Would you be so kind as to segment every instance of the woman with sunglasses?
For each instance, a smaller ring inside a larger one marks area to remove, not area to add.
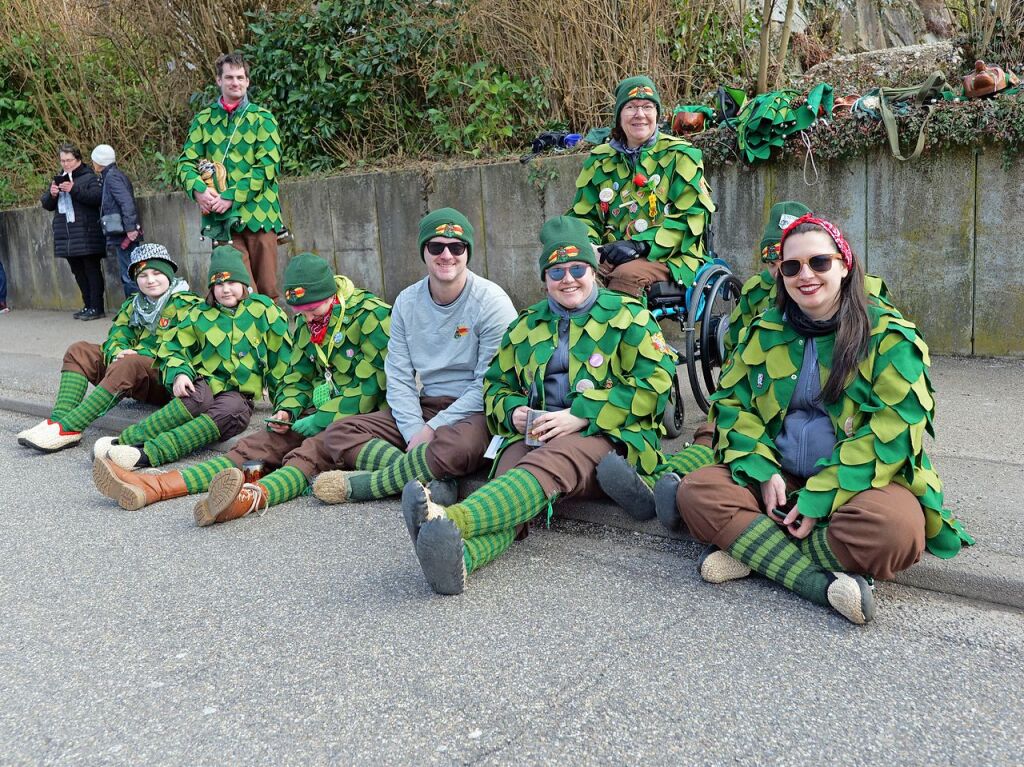
[[[484,405],[496,455],[494,479],[462,501],[446,508],[432,502],[426,489],[418,482],[409,483],[403,493],[403,513],[426,579],[438,594],[461,594],[468,575],[503,553],[529,521],[546,510],[549,521],[556,499],[600,494],[594,469],[607,452],[617,451],[649,473],[660,461],[658,431],[675,368],[655,320],[639,301],[599,287],[596,282],[597,263],[585,225],[572,217],[556,217],[546,222],[541,231],[540,271],[547,297],[523,311],[509,328],[485,376]]]
[[[614,123],[609,140],[592,149],[576,182],[577,192],[569,215],[585,221],[590,241],[600,248],[600,275],[610,289],[638,297],[653,283],[671,280],[685,287],[693,284],[696,272],[706,260],[704,234],[714,205],[703,173],[702,152],[684,140],[658,131],[661,101],[652,79],[644,76],[626,78],[616,87]]]
[[[837,227],[809,213],[791,223],[782,233],[777,304],[756,318],[724,367],[710,415],[716,422],[715,455],[722,463],[688,474],[677,487],[676,506],[691,534],[710,545],[697,563],[703,579],[714,584],[748,576],[753,569],[814,603],[829,606],[855,623],[867,623],[875,613],[869,578],[888,578],[918,561],[924,548],[946,559],[974,540],[943,505],[942,485],[923,448],[924,433],[932,434],[933,400],[927,347],[913,324],[889,308],[866,298],[863,270]]]

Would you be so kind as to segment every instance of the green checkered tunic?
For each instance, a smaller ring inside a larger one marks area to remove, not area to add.
[[[756,316],[774,304],[777,296],[777,284],[769,269],[765,269],[752,277],[743,285],[737,305],[730,315],[728,331],[724,340],[726,355],[730,354],[739,341],[742,330],[748,327]],[[891,302],[888,288],[881,277],[868,274],[864,278],[865,289],[869,300],[900,314]]]
[[[390,306],[370,292],[356,288],[347,277],[336,275],[335,279],[341,303],[334,307],[328,333],[321,346],[324,353],[328,350],[333,333],[339,334],[328,361],[333,396],[317,409],[324,417],[324,427],[340,417],[374,412],[386,406],[386,384],[384,366],[390,329]],[[311,341],[309,328],[301,315],[297,321],[290,363],[279,398],[274,400],[274,410],[287,410],[294,421],[304,411],[312,406],[312,394],[315,387],[325,382],[325,366]],[[340,330],[335,330],[338,316],[342,316]]]
[[[701,151],[682,139],[662,133],[650,149],[642,150],[636,169],[631,168],[622,154],[607,143],[595,147],[587,158],[576,182],[576,196],[568,214],[582,220],[588,225],[590,241],[599,245],[627,238],[650,243],[649,261],[665,262],[675,282],[688,286],[692,284],[697,270],[705,262],[704,233],[715,207],[704,176]],[[648,192],[637,189],[633,180],[638,171],[650,180],[655,174],[661,176],[654,190],[656,201],[655,217],[650,216]],[[605,213],[602,209],[600,195],[606,189],[614,195]],[[641,218],[649,225],[644,232],[637,232],[634,225]]]
[[[282,227],[277,178],[280,170],[281,144],[277,121],[269,111],[251,103],[246,98],[230,116],[218,100],[198,113],[194,118],[177,164],[177,174],[181,184],[191,198],[208,188],[196,169],[196,162],[203,158],[224,163],[227,174],[227,188],[219,196],[233,202],[231,213],[240,219],[238,228],[255,232],[278,230]]]
[[[589,421],[582,436],[602,435],[627,448],[627,461],[649,473],[661,462],[660,445],[661,421],[674,372],[674,362],[658,326],[638,300],[602,288],[589,314],[570,318],[569,339],[570,413]],[[484,391],[485,411],[491,432],[506,437],[506,446],[524,438],[512,425],[511,415],[517,407],[527,405],[530,386],[535,380],[541,398],[546,368],[558,340],[558,320],[545,299],[524,310],[509,328],[485,376]]]
[[[929,351],[914,325],[889,308],[870,304],[868,311],[872,328],[868,352],[838,402],[823,404],[835,427],[837,443],[832,456],[818,462],[819,470],[799,493],[797,502],[802,516],[823,519],[860,492],[894,483],[907,488],[917,496],[924,511],[927,548],[941,558],[954,557],[964,543],[974,543],[959,521],[943,505],[942,484],[923,447],[924,434],[933,435],[934,400],[929,374]],[[734,480],[744,486],[755,486],[780,471],[780,460],[774,441],[781,431],[803,361],[803,339],[783,320],[779,309],[773,306],[756,318],[725,365],[709,416],[716,420],[715,459],[729,466]],[[815,338],[822,386],[827,379],[831,365],[835,334]]]
[[[176,375],[184,374],[192,381],[205,377],[214,395],[224,391],[236,391],[258,400],[267,386],[272,403],[277,399],[291,350],[291,342],[286,315],[272,300],[260,294],[251,294],[232,311],[218,305],[198,304],[179,325],[163,337],[158,357],[166,388],[171,389]]]
[[[131,322],[133,299],[126,300],[115,317],[107,338],[101,348],[105,364],[110,364],[122,351],[133,350],[142,355],[157,359],[160,342],[165,334],[185,319],[192,308],[203,301],[200,297],[190,292],[180,292],[171,296],[164,308],[155,333],[144,326],[133,326]]]

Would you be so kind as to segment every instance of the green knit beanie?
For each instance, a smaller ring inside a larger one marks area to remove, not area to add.
[[[660,97],[653,81],[648,76],[635,76],[622,80],[617,86],[615,92],[615,115],[613,127],[619,126],[622,107],[629,101],[636,100],[648,100],[654,102],[658,109],[658,117],[660,118],[662,109]]]
[[[588,230],[585,224],[578,219],[566,216],[559,216],[547,220],[541,228],[540,237],[542,248],[539,258],[540,275],[542,280],[547,269],[558,264],[569,262],[583,262],[592,266],[596,272],[598,264],[594,249],[588,237]]]
[[[216,284],[232,281],[241,283],[251,288],[251,278],[243,260],[243,254],[237,249],[230,245],[222,245],[215,248],[212,253],[208,273],[208,287],[212,288]]]
[[[765,263],[774,263],[780,256],[778,246],[781,239],[782,231],[793,221],[811,212],[809,208],[797,201],[782,201],[774,205],[770,211],[760,244],[761,260]]]
[[[317,303],[330,298],[336,294],[338,289],[334,277],[334,272],[328,261],[308,251],[297,255],[287,263],[284,278],[284,293],[286,302],[291,306],[301,306]]]
[[[136,280],[139,272],[145,269],[154,269],[165,275],[168,279],[173,281],[177,268],[166,247],[156,243],[142,243],[131,252],[128,271],[131,279]]]
[[[474,230],[468,219],[460,212],[452,208],[442,208],[431,212],[422,218],[419,225],[419,253],[422,260],[424,246],[426,242],[435,237],[441,236],[459,239],[467,244],[467,264],[472,255],[474,242]]]

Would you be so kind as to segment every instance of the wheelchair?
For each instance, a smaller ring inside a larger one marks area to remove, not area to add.
[[[677,370],[664,415],[664,423],[668,438],[678,437],[683,429],[684,407],[680,386],[680,367],[685,363],[692,392],[699,407],[707,414],[710,407],[710,397],[716,389],[721,366],[725,358],[725,340],[729,327],[729,317],[739,300],[743,283],[731,271],[727,263],[719,258],[714,258],[699,269],[692,286],[685,288],[673,282],[661,282],[652,284],[647,291],[648,309],[659,324],[665,320],[678,322],[684,341],[684,349],[671,348],[677,357]]]

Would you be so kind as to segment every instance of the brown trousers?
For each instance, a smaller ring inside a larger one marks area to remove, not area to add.
[[[159,373],[154,367],[154,360],[147,356],[136,354],[126,356],[107,365],[103,360],[103,355],[100,345],[81,341],[73,343],[65,352],[61,372],[78,372],[93,384],[121,397],[129,397],[138,401],[159,406],[169,402],[173,395],[163,386]]]
[[[252,278],[252,286],[255,291],[275,300],[279,297],[277,285],[277,264],[278,250],[276,233],[272,231],[253,232],[248,229],[232,233],[232,245],[242,253],[244,263]]]
[[[226,440],[243,433],[248,426],[254,411],[253,400],[236,391],[225,391],[214,395],[207,382],[200,378],[194,382],[195,392],[179,399],[194,418],[204,414],[211,418],[220,432],[220,440]]]
[[[560,499],[604,497],[596,477],[596,467],[603,458],[615,449],[610,440],[602,436],[582,436],[578,433],[555,438],[542,446],[530,449],[523,441],[515,443],[504,450],[500,457],[495,475],[499,476],[514,468],[524,469],[534,476],[549,498],[556,493]]]
[[[698,426],[694,433],[691,444],[696,445],[701,445],[713,449],[713,444],[716,431],[716,423],[713,421],[706,421]]]
[[[635,297],[641,296],[650,285],[654,283],[672,280],[668,267],[664,263],[650,261],[646,259],[639,258],[617,266],[613,266],[605,262],[600,263],[599,274],[609,289],[628,294]]]
[[[918,562],[923,551],[925,538],[924,516],[917,498],[907,489],[894,484],[882,488],[863,491],[835,510],[828,520],[827,540],[830,548],[845,570],[886,579]],[[726,550],[736,539],[764,510],[759,487],[746,488],[735,483],[727,465],[706,466],[684,477],[677,490],[676,505],[689,531],[700,540]],[[788,493],[801,487],[803,482],[784,474]]]
[[[449,426],[437,428],[426,450],[426,461],[433,476],[437,478],[454,478],[471,474],[485,463],[484,455],[491,438],[484,415],[480,412]],[[379,411],[371,414],[351,416],[332,423],[322,434],[331,466],[335,468],[354,468],[357,455],[371,439],[382,439],[401,449],[405,449],[407,444],[390,411]],[[452,397],[420,397],[421,410],[424,421],[428,421],[455,401]]]
[[[225,456],[240,468],[244,462],[254,460],[265,463],[265,473],[285,465],[297,468],[309,479],[320,473],[333,467],[324,446],[324,431],[310,438],[304,438],[292,431],[281,434],[269,430],[248,436],[238,442]]]

